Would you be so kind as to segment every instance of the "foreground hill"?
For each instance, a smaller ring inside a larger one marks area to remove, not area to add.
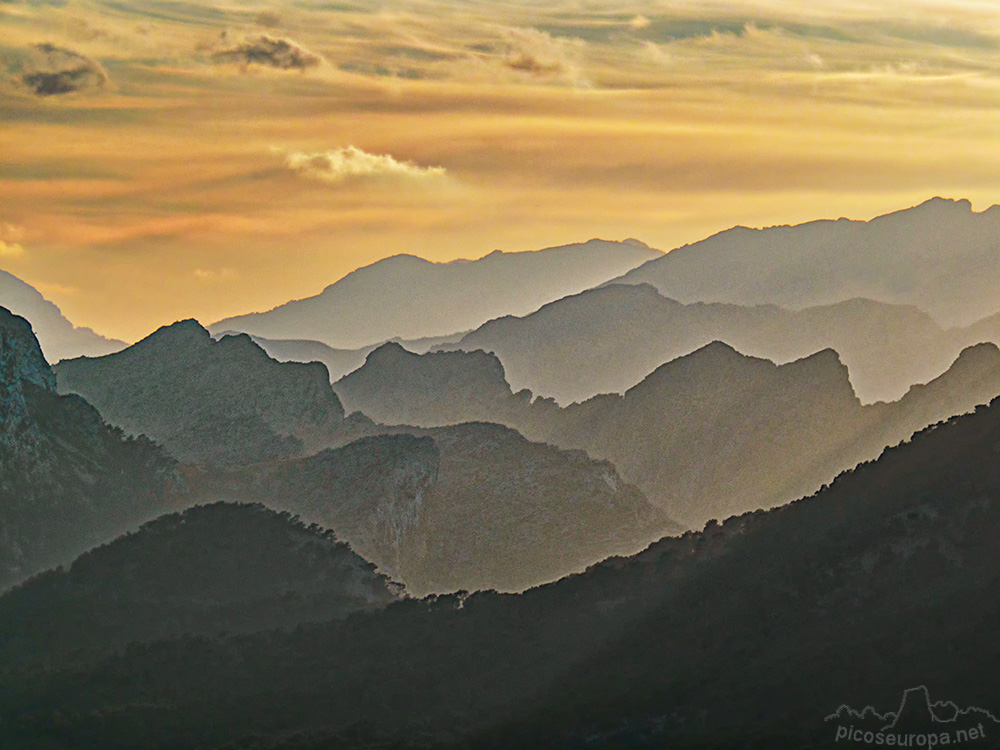
[[[759,747],[834,748],[848,706],[895,712],[906,690],[926,684],[939,708],[980,707],[998,714],[1000,645],[995,637],[1000,589],[995,547],[1000,530],[1000,401],[920,434],[839,479],[816,495],[779,509],[746,515],[676,539],[665,539],[632,558],[607,560],[584,573],[516,596],[489,592],[398,603],[378,612],[284,634],[163,642],[69,672],[54,666],[20,673],[16,690],[0,690],[0,740],[21,747],[77,748],[82,745],[129,748],[310,748],[441,747],[484,748]],[[954,731],[957,724],[939,726],[925,705],[922,724],[907,709],[892,722],[894,732]],[[990,739],[1000,730],[985,711],[974,715]]]
[[[406,339],[434,336],[472,329],[493,318],[506,314],[525,315],[543,304],[592,287],[662,254],[637,241],[612,242],[598,240],[529,252],[507,253],[496,251],[478,260],[434,263],[409,255],[393,256],[354,271],[316,296],[287,303],[270,311],[225,319],[209,327],[214,332],[235,330],[270,339],[305,339],[318,341],[335,348],[353,349],[399,337]]]
[[[51,362],[82,356],[100,356],[115,352],[128,345],[124,342],[106,338],[87,328],[76,327],[64,317],[60,309],[34,288],[11,274],[0,270],[0,304],[13,313],[27,319],[31,325],[47,360]]]
[[[857,297],[919,307],[946,325],[964,325],[996,313],[1000,293],[1000,258],[995,239],[1000,231],[1000,206],[976,214],[969,201],[935,198],[916,207],[891,213],[868,221],[815,221],[800,225],[753,229],[736,227],[696,243],[678,248],[616,279],[615,283],[650,283],[666,296],[687,303],[699,301],[753,305],[770,303],[792,308],[831,304]]]
[[[440,350],[489,351],[498,355],[515,390],[524,388],[566,404],[602,393],[623,393],[658,366],[719,339],[745,353],[784,364],[828,347],[837,351],[848,368],[855,391],[864,402],[898,400],[913,383],[927,381],[943,372],[965,346],[988,341],[1000,342],[1000,329],[986,321],[967,329],[944,329],[916,307],[884,304],[861,298],[792,312],[772,305],[742,306],[731,304],[681,303],[663,296],[648,284],[627,285],[615,284],[562,299],[521,318],[509,316],[488,322],[454,344],[435,347]]]
[[[302,459],[269,463],[232,472],[192,478],[192,482],[204,498],[259,501],[332,529],[364,557],[416,594],[480,589],[519,590],[575,572],[608,555],[635,552],[653,540],[683,529],[619,477],[611,463],[591,460],[583,453],[528,441],[514,430],[494,424],[466,424],[430,430],[373,427],[381,433]]]
[[[1000,394],[1000,350],[991,343],[965,349],[948,371],[926,385],[914,386],[899,402],[862,405],[853,392],[846,369],[832,349],[783,365],[741,354],[726,344],[716,342],[660,366],[623,395],[602,395],[562,409],[549,399],[533,399],[529,391],[512,392],[497,356],[481,352],[445,352],[416,355],[390,343],[372,353],[364,366],[335,385],[348,409],[361,410],[380,422],[432,426],[485,419],[514,427],[530,438],[587,451],[592,457],[611,461],[626,479],[678,521],[696,529],[708,520],[781,504],[816,490],[843,470],[876,457],[886,446],[896,444],[929,424],[966,412]]]
[[[164,446],[181,461],[222,464],[245,463],[306,453],[326,445],[343,420],[343,409],[330,386],[328,372],[322,364],[277,363],[246,336],[228,336],[217,342],[195,321],[189,319],[163,328],[121,352],[96,359],[84,358],[62,362],[55,368],[61,393],[79,393],[98,408],[107,420],[133,435],[145,434]]]
[[[0,307],[0,590],[41,570],[67,562],[90,547],[106,541],[165,511],[167,491],[180,480],[173,460],[146,439],[127,439],[121,432],[106,425],[97,411],[80,397],[57,395],[55,376],[45,359],[27,321]]]
[[[222,632],[250,632],[338,618],[353,612],[385,606],[398,597],[387,579],[330,533],[261,507],[219,504],[159,517],[134,532],[81,556],[66,569],[47,572],[0,598],[0,651],[20,660],[71,656],[78,649],[89,651],[120,647],[133,641]]]

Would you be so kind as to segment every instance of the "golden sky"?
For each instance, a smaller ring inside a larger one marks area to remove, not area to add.
[[[181,317],[208,322],[311,295],[360,265],[404,251],[433,260],[481,257],[494,249],[523,250],[598,238],[636,237],[665,250],[737,224],[760,226],[843,216],[867,218],[938,196],[970,198],[978,210],[1000,202],[1000,1],[790,2],[560,0],[375,2],[302,0],[208,2],[172,0],[9,0],[0,4],[0,266],[41,290],[76,324],[131,341]]]

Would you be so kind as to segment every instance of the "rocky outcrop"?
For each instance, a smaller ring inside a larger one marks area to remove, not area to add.
[[[60,393],[79,393],[99,408],[107,420],[133,435],[144,434],[160,443],[181,461],[213,464],[238,464],[307,454],[328,445],[344,417],[343,408],[331,388],[326,367],[319,363],[277,363],[246,335],[228,336],[216,341],[196,321],[187,320],[166,327],[119,353],[95,359],[83,358],[61,362],[56,368]]]
[[[167,510],[167,492],[180,486],[175,463],[146,439],[130,439],[104,423],[98,412],[79,396],[59,396],[55,390],[56,380],[27,322],[0,307],[0,518],[0,589],[46,568],[67,562],[90,547],[106,541]]]

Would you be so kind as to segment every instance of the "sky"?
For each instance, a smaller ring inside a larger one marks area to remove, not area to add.
[[[205,323],[312,295],[357,267],[403,252],[441,261],[604,238],[637,238],[665,251],[735,225],[765,226],[844,216],[865,219],[939,196],[970,199],[979,211],[1000,200],[1000,1],[942,0],[803,2],[557,0],[540,2],[294,0],[210,2],[170,0],[0,0],[0,267],[38,288],[75,323],[131,342],[176,319],[194,317]]]

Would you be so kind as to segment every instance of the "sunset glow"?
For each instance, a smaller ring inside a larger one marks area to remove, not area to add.
[[[815,8],[789,2],[473,2],[202,2],[69,0],[64,3],[16,2],[0,5],[0,266],[44,292],[76,323],[130,342],[175,319],[194,316],[205,323],[312,295],[355,268],[404,251],[438,262],[585,240],[636,237],[664,251],[736,224],[760,226],[843,216],[865,219],[939,195],[970,198],[978,211],[1000,201],[1000,2],[831,2]]]

